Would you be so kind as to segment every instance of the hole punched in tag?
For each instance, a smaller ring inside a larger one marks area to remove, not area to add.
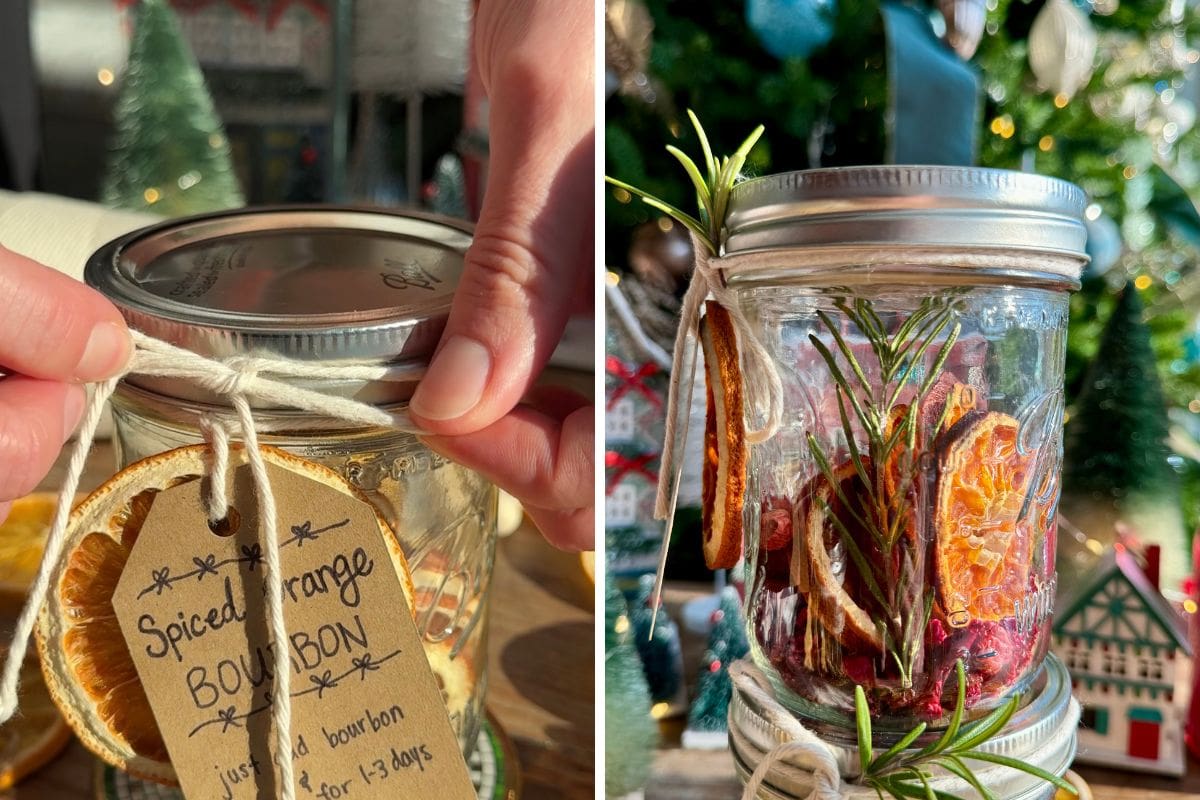
[[[241,515],[236,508],[232,506],[228,506],[224,517],[217,521],[208,521],[208,528],[215,535],[219,537],[225,538],[233,536],[240,530],[242,521]]]

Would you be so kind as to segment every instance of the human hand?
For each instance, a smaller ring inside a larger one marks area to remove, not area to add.
[[[594,538],[594,408],[583,398],[563,390],[530,389],[557,344],[572,307],[592,308],[594,293],[594,6],[583,0],[482,0],[477,11],[472,53],[490,102],[490,155],[488,187],[465,268],[439,348],[409,407],[417,423],[434,434],[422,438],[433,450],[473,468],[518,498],[548,540],[565,549],[591,549]]]
[[[12,500],[33,491],[52,465],[63,444],[80,420],[87,396],[81,383],[105,379],[117,374],[131,356],[132,344],[124,322],[118,311],[97,292],[75,280],[0,246],[0,372],[8,373],[0,379],[0,522],[6,517]]]

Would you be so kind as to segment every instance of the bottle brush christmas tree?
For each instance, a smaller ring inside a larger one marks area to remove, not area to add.
[[[637,650],[632,640],[634,628],[630,620],[623,595],[610,578],[606,578],[605,625],[605,701],[606,767],[605,782],[606,796],[611,800],[628,796],[642,788],[648,776],[657,739],[657,726],[650,714],[650,694]]]
[[[635,641],[643,666],[652,700],[655,705],[662,703],[682,709],[683,705],[682,653],[678,627],[661,607],[655,617],[653,595],[655,575],[646,574],[639,577],[637,594],[630,608],[630,616],[635,632]],[[661,716],[659,709],[655,709],[655,716]]]
[[[134,33],[114,115],[115,133],[102,190],[103,203],[115,207],[178,216],[237,207],[245,203],[232,168],[230,147],[201,72],[167,0],[142,0],[137,9]]]
[[[1178,479],[1168,461],[1166,406],[1138,291],[1127,284],[1104,328],[1095,358],[1066,428],[1061,511],[1068,534],[1075,530],[1107,547],[1115,540],[1114,524],[1124,522],[1143,541],[1162,545],[1162,586],[1177,590],[1190,565],[1182,519]],[[1097,556],[1069,535],[1060,538],[1062,553],[1059,559],[1060,591],[1069,596]]]
[[[728,670],[730,664],[746,655],[749,648],[737,590],[732,587],[722,589],[720,606],[713,613],[713,621],[698,683],[697,696],[690,710],[687,728],[683,736],[684,747],[709,748],[724,748],[727,744],[727,714],[732,692],[732,685]]]

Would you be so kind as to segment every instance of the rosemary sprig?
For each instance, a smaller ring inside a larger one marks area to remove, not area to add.
[[[732,155],[717,159],[713,154],[706,135],[696,115],[690,109],[686,112],[695,129],[702,148],[703,172],[690,157],[674,146],[666,148],[681,164],[694,185],[699,215],[694,217],[645,191],[610,176],[604,176],[607,182],[641,198],[646,204],[663,212],[688,228],[709,250],[710,255],[718,255],[730,194],[750,152],[764,131],[764,127],[760,124]]]
[[[867,298],[855,298],[852,303],[842,296],[833,305],[864,335],[878,364],[878,382],[873,384],[835,319],[823,310],[816,313],[833,343],[832,349],[813,333],[808,337],[827,367],[834,385],[842,430],[858,480],[862,483],[861,503],[850,503],[839,485],[830,459],[811,433],[807,438],[808,449],[849,517],[869,535],[879,554],[874,564],[867,561],[842,520],[833,520],[839,536],[879,607],[878,616],[883,622],[885,648],[897,668],[902,687],[909,688],[924,629],[922,609],[929,604],[909,595],[921,589],[913,573],[921,562],[907,551],[894,559],[894,549],[902,544],[912,505],[920,408],[956,343],[961,329],[952,306],[945,298],[927,297],[890,337],[883,321]],[[906,385],[916,382],[915,393],[904,413],[893,421],[893,412]],[[913,379],[917,370],[924,368],[931,352],[936,354],[918,382]],[[865,438],[865,447],[858,445],[855,422]],[[895,485],[888,486],[889,469],[896,468]]]
[[[970,760],[996,764],[1020,771],[1045,781],[1073,795],[1078,791],[1068,782],[1052,773],[1018,759],[978,750],[978,746],[991,738],[1005,726],[1019,706],[1020,696],[1015,695],[981,719],[963,727],[962,722],[965,706],[966,674],[960,659],[956,664],[957,690],[955,706],[947,728],[937,740],[912,754],[905,751],[928,729],[926,723],[920,723],[894,745],[879,755],[873,755],[870,714],[864,689],[856,685],[855,710],[860,776],[856,782],[873,789],[882,800],[885,793],[898,800],[913,798],[920,800],[963,800],[956,795],[934,789],[928,781],[935,776],[930,768],[938,767],[960,778],[974,789],[983,800],[995,800],[994,794],[984,786],[966,762]]]

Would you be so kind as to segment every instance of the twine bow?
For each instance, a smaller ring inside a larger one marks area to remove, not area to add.
[[[235,412],[232,420],[209,416],[201,420],[201,429],[210,446],[213,458],[207,512],[212,523],[224,519],[228,509],[225,480],[230,429],[235,427],[242,437],[255,484],[266,548],[262,551],[268,623],[274,642],[288,641],[282,606],[282,573],[276,528],[276,506],[258,440],[249,398],[365,426],[389,427],[411,432],[420,432],[405,412],[391,412],[344,397],[293,386],[280,378],[303,378],[333,381],[416,381],[423,375],[423,365],[335,366],[285,360],[238,356],[222,360],[207,358],[132,330],[136,353],[123,374],[98,383],[86,409],[70,459],[41,562],[26,603],[15,627],[13,640],[0,675],[0,723],[15,715],[20,671],[37,617],[47,594],[52,572],[63,554],[69,512],[106,402],[126,374],[183,379],[228,399]],[[295,800],[291,737],[290,664],[285,646],[273,647],[274,679],[270,697],[276,740],[275,760],[280,772],[280,798]]]
[[[710,296],[728,311],[736,332],[741,364],[744,391],[750,416],[762,419],[757,428],[747,419],[745,437],[750,444],[758,444],[770,439],[778,429],[782,419],[783,387],[773,359],[745,315],[734,291],[729,288],[722,273],[719,259],[711,255],[707,244],[692,233],[695,266],[690,284],[682,302],[680,326],[675,341],[669,387],[663,450],[655,509],[656,519],[667,519],[673,512],[672,488],[674,484],[672,472],[676,467],[676,431],[681,416],[686,415],[690,404],[680,398],[680,392],[691,379],[682,375],[689,338],[699,338],[700,306]]]

